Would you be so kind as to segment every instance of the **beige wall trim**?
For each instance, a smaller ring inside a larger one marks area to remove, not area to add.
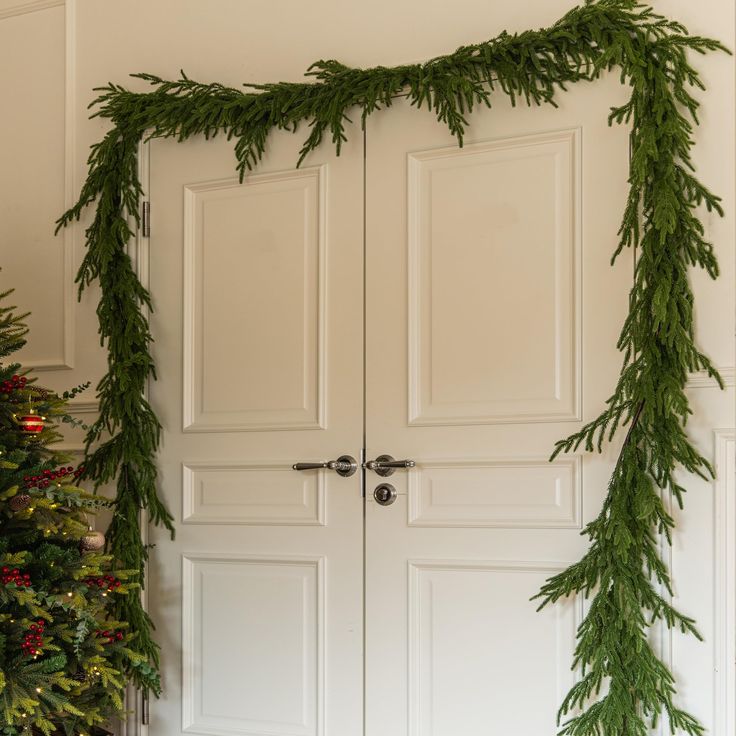
[[[69,413],[74,415],[87,414],[97,414],[99,410],[99,402],[95,400],[69,400],[68,407]]]
[[[64,145],[64,206],[67,210],[74,203],[76,195],[74,168],[76,157],[76,75],[75,0],[30,0],[23,2],[0,0],[0,20],[16,16],[59,6],[65,6],[65,72],[64,121],[65,132]],[[63,311],[63,337],[61,354],[38,360],[24,360],[24,365],[37,371],[65,371],[75,368],[75,339],[76,291],[74,281],[74,249],[75,227],[67,227],[58,237],[62,241],[63,255],[63,290],[61,307]]]
[[[699,371],[690,374],[687,384],[687,388],[707,388],[718,387],[718,383],[704,371]],[[736,386],[736,367],[732,366],[721,366],[717,368],[721,376],[726,387],[731,387]]]
[[[29,0],[25,2],[17,2],[9,3],[0,1],[0,20],[24,14],[38,11],[53,7],[65,5],[65,0]]]

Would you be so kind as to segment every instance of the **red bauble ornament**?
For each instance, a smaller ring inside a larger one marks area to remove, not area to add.
[[[37,435],[41,433],[45,426],[46,417],[40,415],[31,410],[28,414],[24,415],[16,416],[15,419],[23,433],[29,435]]]

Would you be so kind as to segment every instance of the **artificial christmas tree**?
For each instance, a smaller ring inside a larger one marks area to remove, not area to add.
[[[103,497],[86,492],[78,486],[84,471],[69,464],[70,458],[52,448],[61,438],[58,422],[76,422],[68,413],[67,401],[86,387],[78,387],[61,395],[39,387],[20,365],[6,360],[25,343],[24,315],[15,315],[13,307],[2,306],[11,292],[0,293],[0,732],[5,736],[28,734],[79,736],[93,733],[123,711],[123,690],[131,674],[158,691],[157,674],[136,649],[135,639],[125,622],[114,620],[109,611],[115,596],[138,594],[130,572],[116,569],[115,561],[90,542],[90,519],[97,510],[111,504]]]

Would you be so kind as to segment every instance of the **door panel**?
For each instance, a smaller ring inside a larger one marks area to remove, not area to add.
[[[549,575],[558,572],[558,568],[544,563],[496,562],[461,560],[411,560],[408,566],[409,606],[408,632],[409,670],[413,675],[408,692],[410,733],[448,734],[457,732],[457,723],[471,733],[490,733],[551,734],[549,717],[573,682],[567,655],[573,645],[578,617],[571,607],[546,610],[539,616],[533,606],[523,605]],[[520,717],[519,703],[514,694],[521,695],[534,706]],[[520,652],[533,653],[533,672],[529,672],[530,656],[519,656]],[[503,637],[489,635],[489,630],[506,632]],[[472,666],[481,660],[489,664],[483,669]]]
[[[382,507],[371,496],[381,478],[369,471],[366,483],[366,736],[478,736],[492,732],[539,736],[555,733],[556,708],[572,683],[570,665],[582,604],[574,601],[537,613],[531,599],[545,579],[579,557],[586,547],[578,531],[599,509],[616,453],[608,447],[602,456],[568,456],[546,462],[555,443],[598,413],[616,381],[621,359],[614,346],[626,311],[633,266],[631,253],[624,253],[614,269],[609,266],[627,190],[627,130],[607,127],[608,110],[627,93],[609,76],[594,85],[580,85],[560,96],[560,109],[516,108],[502,100],[471,115],[465,148],[459,149],[429,113],[399,101],[389,115],[370,118],[367,132],[366,211],[366,451],[368,459],[384,453],[416,461],[416,466],[390,476],[398,495],[394,504]]]
[[[324,557],[241,557],[227,552],[183,556],[183,730],[201,733],[313,734],[321,732],[325,694],[320,684],[324,674]]]
[[[324,411],[324,280],[326,225],[324,221],[327,171],[325,165],[301,170],[250,175],[247,187],[232,179],[184,186],[184,241],[184,430],[188,432],[322,428]],[[237,319],[238,332],[223,328]]]
[[[544,134],[520,136],[408,154],[408,258],[409,424],[414,425],[478,424],[579,419],[580,257],[579,128]],[[529,294],[535,294],[536,309],[528,309]]]
[[[294,462],[333,460],[345,452],[358,457],[362,443],[362,288],[362,199],[363,149],[359,132],[336,159],[329,147],[296,171],[299,137],[285,133],[274,136],[262,166],[241,185],[234,176],[232,144],[223,140],[187,142],[153,141],[151,155],[153,224],[150,245],[150,283],[156,301],[152,324],[160,380],[151,387],[151,400],[164,425],[160,462],[162,491],[178,527],[174,543],[155,530],[148,599],[163,650],[164,697],[151,707],[151,732],[161,736],[192,732],[217,735],[319,736],[326,733],[356,736],[362,732],[362,504],[359,472],[347,478],[327,470],[294,471]]]

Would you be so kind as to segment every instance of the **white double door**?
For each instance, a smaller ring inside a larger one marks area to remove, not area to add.
[[[301,135],[274,134],[263,164],[241,184],[235,178],[232,145],[224,141],[152,142],[150,283],[157,308],[152,320],[159,377],[150,394],[165,428],[160,459],[162,492],[177,522],[175,542],[155,531],[148,594],[162,649],[164,697],[151,705],[151,733],[160,736],[190,733],[231,736],[479,736],[487,733],[553,736],[556,708],[572,682],[570,666],[581,605],[573,601],[537,613],[530,599],[546,578],[579,557],[586,546],[578,531],[599,509],[615,453],[546,462],[554,443],[600,411],[621,363],[615,347],[633,271],[630,252],[609,267],[626,191],[628,131],[606,126],[607,110],[626,93],[614,78],[568,91],[559,110],[512,108],[503,102],[472,115],[466,145],[461,150],[427,111],[416,111],[402,100],[370,119],[365,136],[353,129],[339,159],[328,143],[295,170]],[[384,479],[369,469],[345,478],[331,469],[296,471],[291,464],[350,456],[361,462],[384,454],[416,463]],[[398,494],[391,505],[377,504],[372,493],[384,481]]]

